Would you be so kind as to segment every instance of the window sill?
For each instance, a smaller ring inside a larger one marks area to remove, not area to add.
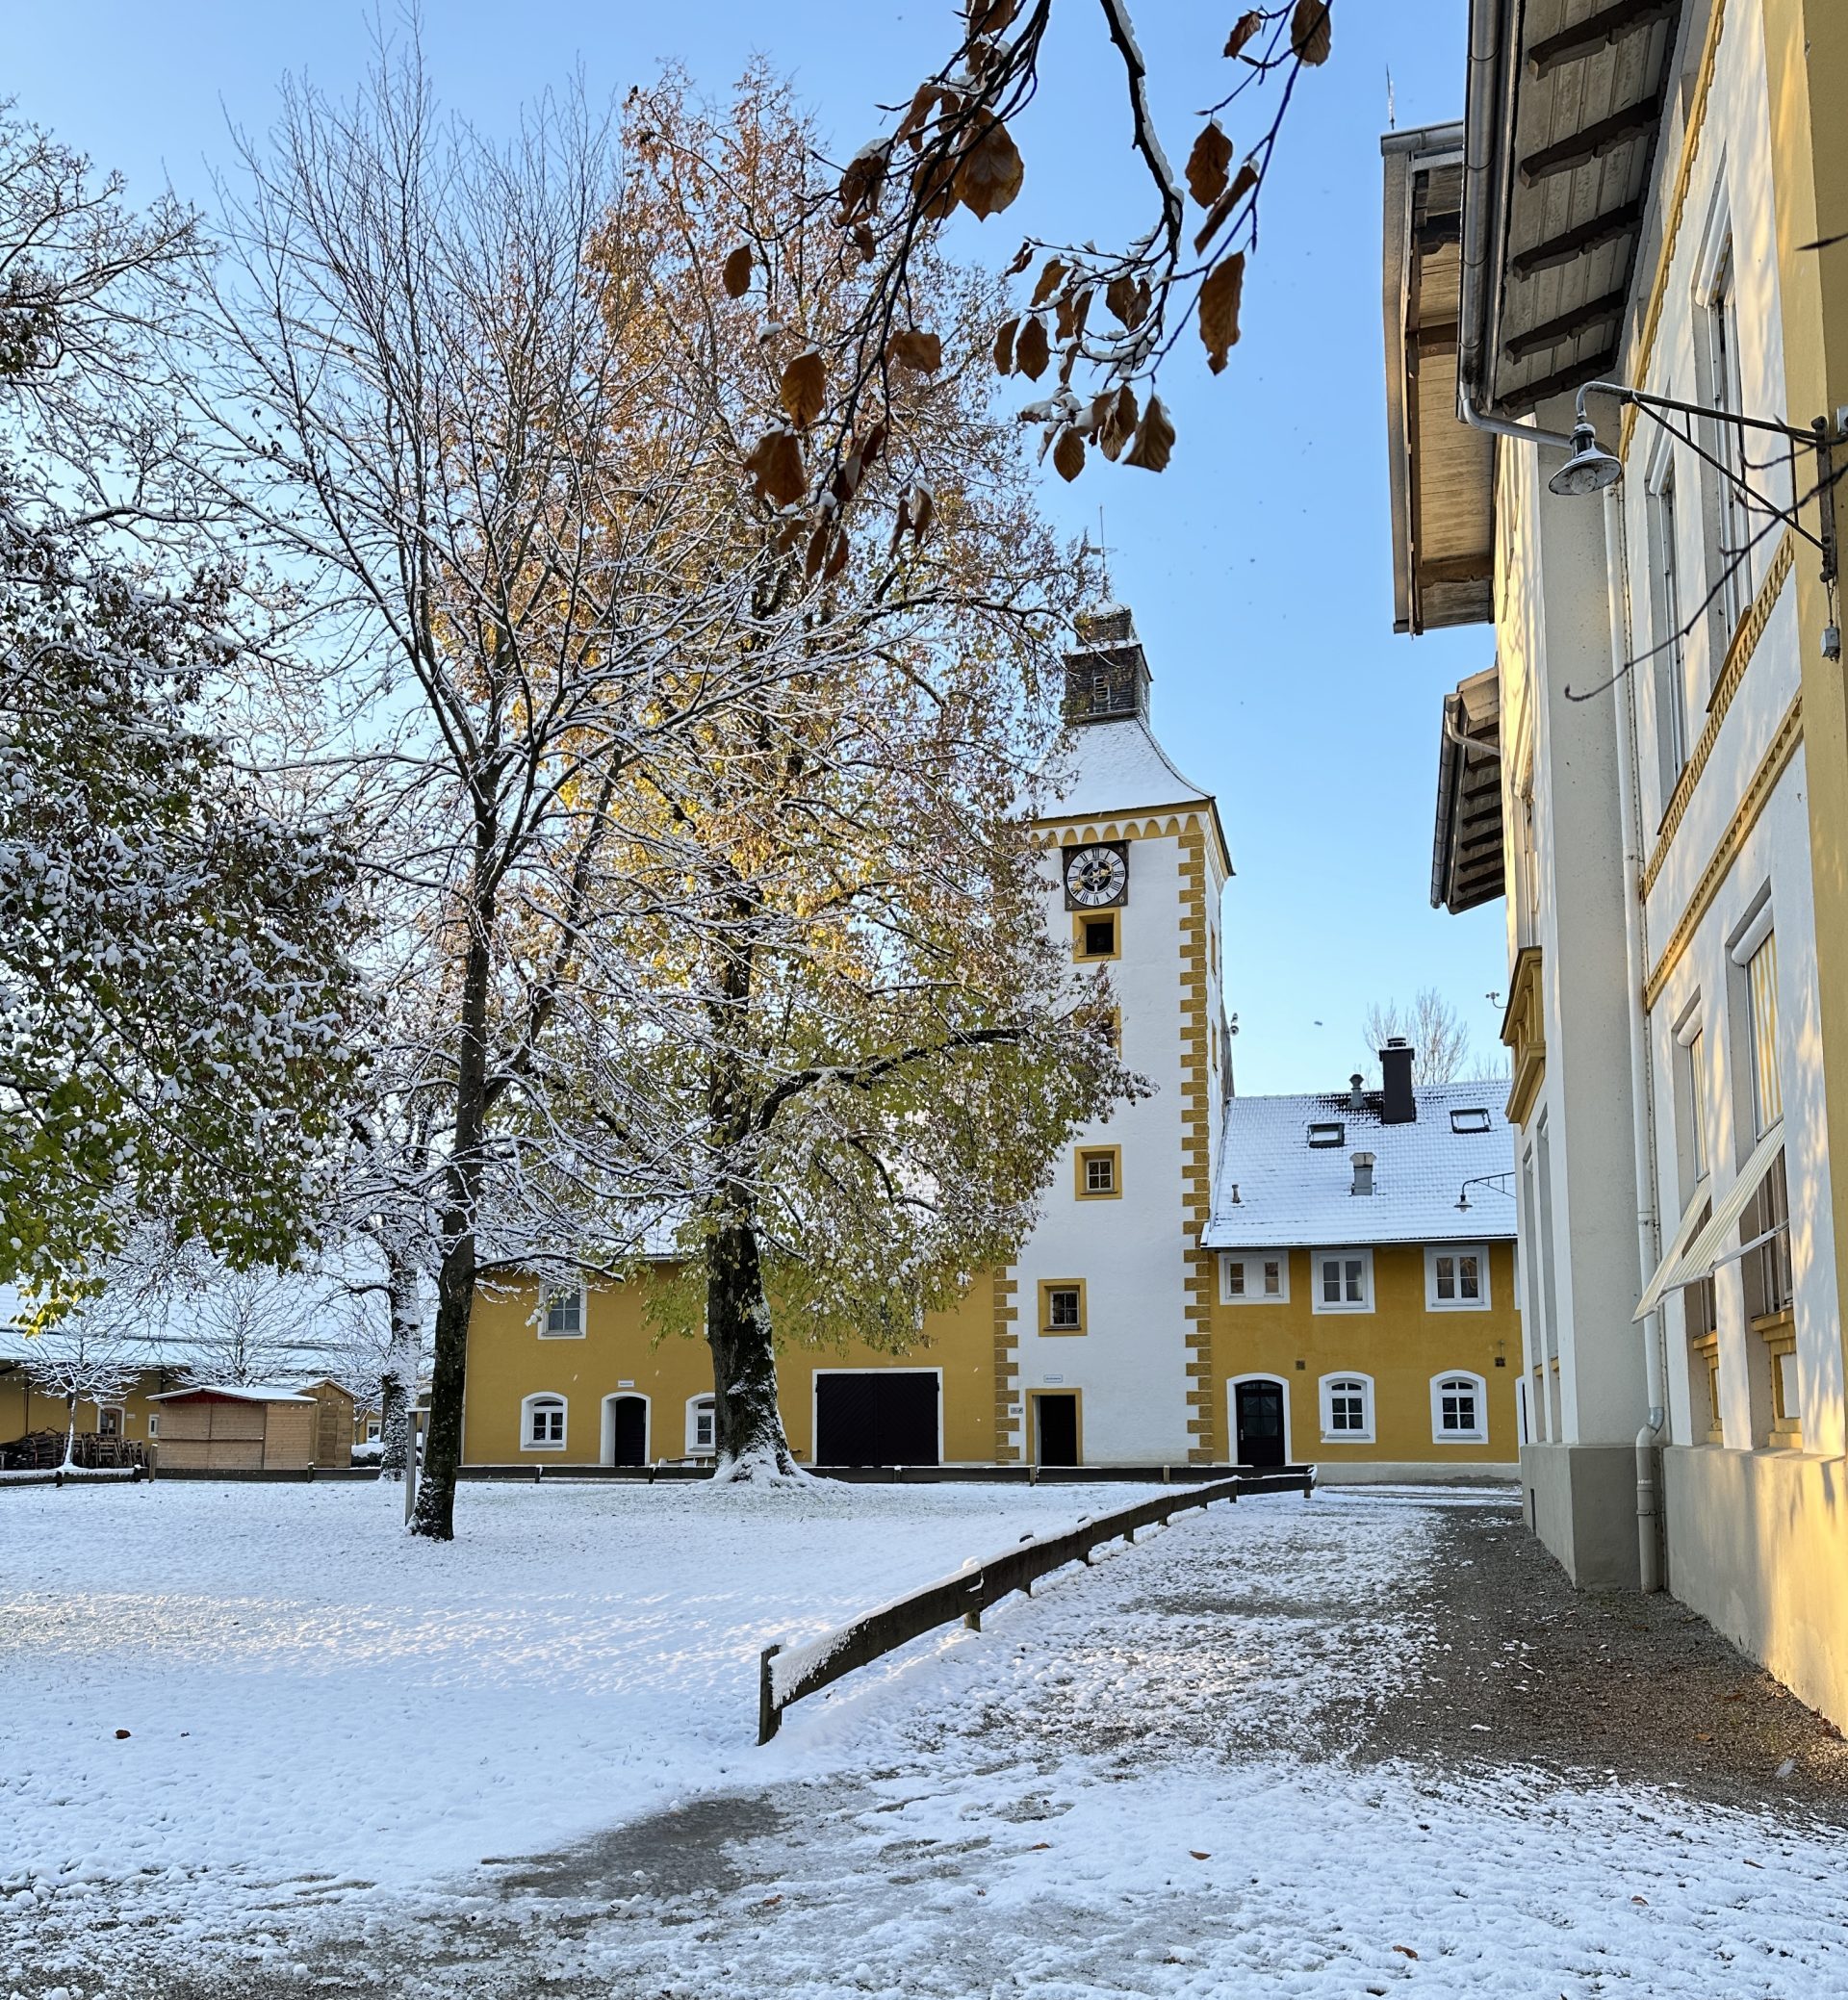
[[[539,1332],[537,1338],[543,1341],[566,1341],[582,1340],[587,1336],[581,1331],[575,1333],[560,1333]]]
[[[1448,1314],[1454,1313],[1485,1313],[1492,1310],[1492,1302],[1488,1300],[1453,1301],[1426,1299],[1425,1308],[1427,1312]]]
[[[1122,1189],[1115,1189],[1095,1191],[1089,1190],[1075,1191],[1074,1198],[1080,1201],[1093,1201],[1117,1199],[1121,1198]]]
[[[1348,1432],[1340,1433],[1322,1432],[1320,1442],[1325,1446],[1364,1446],[1371,1447],[1376,1444],[1376,1439],[1372,1433],[1364,1434]]]
[[[1042,1327],[1039,1330],[1041,1338],[1055,1338],[1085,1337],[1090,1329],[1083,1327]]]
[[[1478,1447],[1487,1445],[1489,1441],[1486,1435],[1458,1433],[1453,1432],[1433,1438],[1433,1445],[1439,1447],[1458,1446]]]

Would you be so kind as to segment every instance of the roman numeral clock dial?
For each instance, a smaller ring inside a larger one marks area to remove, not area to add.
[[[1109,842],[1075,849],[1065,859],[1064,876],[1067,907],[1077,909],[1101,909],[1120,906],[1126,898],[1128,869],[1126,842]]]

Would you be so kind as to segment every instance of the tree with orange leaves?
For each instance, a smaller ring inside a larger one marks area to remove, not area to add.
[[[912,265],[911,296],[948,338],[906,352],[881,406],[812,507],[792,474],[829,399],[828,363],[864,308],[869,279],[808,197],[812,133],[783,84],[758,67],[722,110],[701,105],[680,77],[631,97],[625,115],[631,172],[603,244],[603,269],[628,342],[641,341],[655,394],[706,417],[722,449],[701,458],[713,476],[680,500],[706,526],[707,558],[751,577],[755,629],[724,635],[720,659],[690,637],[675,679],[733,684],[704,723],[657,741],[615,808],[631,882],[633,985],[616,1044],[629,1056],[594,1079],[615,1178],[674,1223],[689,1281],[655,1295],[670,1323],[703,1323],[713,1353],[721,1476],[754,1481],[796,1474],[776,1404],[776,1344],[856,1338],[894,1349],[918,1341],[925,1317],[1017,1248],[1061,1145],[1141,1086],[1120,1065],[1044,931],[1040,876],[1021,820],[1053,723],[1034,690],[1076,606],[1084,580],[1035,513],[1020,454],[968,338],[995,309],[999,282],[929,252]]]

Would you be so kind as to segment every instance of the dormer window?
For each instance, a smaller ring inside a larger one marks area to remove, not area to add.
[[[1345,1143],[1345,1125],[1339,1121],[1323,1121],[1309,1123],[1307,1142],[1311,1148],[1341,1148]]]
[[[1450,1115],[1452,1131],[1457,1134],[1483,1133],[1491,1129],[1490,1114],[1485,1107],[1452,1109]]]

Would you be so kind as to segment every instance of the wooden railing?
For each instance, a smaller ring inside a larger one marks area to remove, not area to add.
[[[785,1707],[934,1628],[961,1618],[969,1628],[980,1631],[981,1613],[1014,1591],[1030,1593],[1035,1580],[1076,1560],[1089,1564],[1095,1548],[1119,1537],[1133,1544],[1139,1529],[1167,1524],[1174,1514],[1249,1494],[1299,1491],[1306,1499],[1314,1488],[1314,1468],[1294,1466],[1274,1473],[1250,1474],[1167,1492],[1145,1501],[1087,1520],[1058,1535],[1025,1538],[1019,1546],[986,1562],[974,1562],[953,1577],[918,1589],[797,1648],[769,1645],[760,1654],[758,1743],[767,1743],[778,1733]]]

